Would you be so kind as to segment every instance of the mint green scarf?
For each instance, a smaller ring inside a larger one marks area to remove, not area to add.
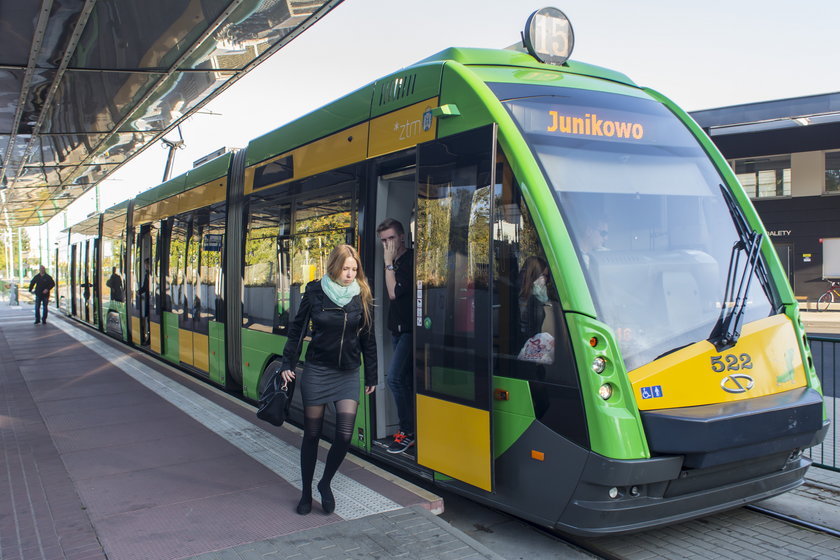
[[[360,293],[360,288],[355,279],[349,286],[344,286],[332,280],[325,274],[321,280],[321,287],[330,300],[342,307],[348,304],[352,298]]]

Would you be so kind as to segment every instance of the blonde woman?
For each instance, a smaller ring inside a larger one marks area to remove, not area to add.
[[[302,496],[296,509],[303,516],[311,511],[312,485],[326,403],[334,402],[336,413],[336,433],[328,455],[322,479],[317,485],[323,511],[329,514],[335,510],[335,500],[330,487],[331,481],[348,451],[358,405],[360,364],[363,355],[365,368],[365,394],[372,394],[377,383],[377,358],[372,311],[372,297],[357,251],[350,245],[343,244],[336,247],[328,257],[326,274],[318,281],[310,282],[306,287],[299,311],[289,330],[289,338],[283,353],[284,366],[281,375],[287,383],[295,378],[294,368],[299,358],[300,347],[297,343],[308,317],[311,321],[312,331],[300,384],[304,408],[304,432],[301,451]]]

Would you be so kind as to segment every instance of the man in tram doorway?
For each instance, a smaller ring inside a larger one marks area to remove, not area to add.
[[[143,262],[143,270],[141,274],[139,287],[138,291],[141,335],[141,345],[145,345],[149,344],[149,291],[150,261],[146,257]]]
[[[29,286],[29,291],[35,295],[35,324],[43,323],[47,324],[48,306],[50,290],[55,287],[55,283],[52,277],[46,273],[46,268],[42,265],[40,265],[38,274],[33,277]]]
[[[393,354],[387,372],[387,384],[395,399],[399,422],[399,429],[387,450],[390,453],[402,453],[415,444],[414,410],[412,313],[413,309],[414,261],[413,251],[405,246],[405,232],[402,223],[392,218],[386,218],[377,228],[377,233],[383,245],[385,272],[385,282],[389,300],[388,319],[388,327],[392,334]]]

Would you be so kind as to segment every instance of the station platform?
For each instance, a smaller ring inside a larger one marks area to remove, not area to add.
[[[436,516],[444,507],[441,499],[349,453],[334,481],[336,511],[327,516],[315,502],[312,513],[302,517],[294,511],[300,492],[299,455],[300,431],[290,425],[276,428],[256,419],[255,408],[143,354],[50,311],[48,324],[33,324],[33,307],[12,307],[0,305],[0,556],[3,560],[56,559],[164,560],[191,558],[229,560],[253,560],[271,558],[502,558],[498,554]],[[315,480],[319,479],[327,451],[323,443]]]

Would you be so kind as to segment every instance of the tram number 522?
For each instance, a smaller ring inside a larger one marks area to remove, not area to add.
[[[750,355],[746,353],[739,354],[741,355],[729,354],[715,356],[711,356],[711,367],[714,372],[722,372],[726,370],[732,371],[736,371],[744,369],[753,369],[752,359]]]

